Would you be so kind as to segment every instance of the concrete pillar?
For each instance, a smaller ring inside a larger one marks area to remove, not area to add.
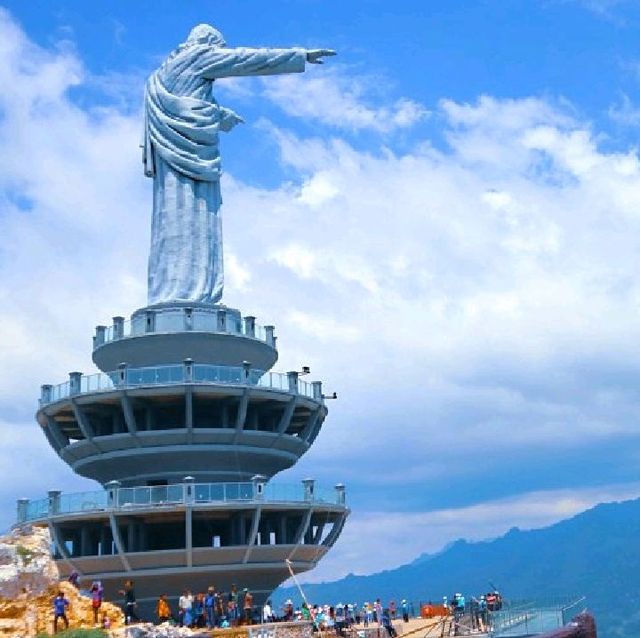
[[[50,403],[52,399],[52,385],[48,384],[43,384],[45,385],[41,385],[41,391],[40,404],[42,405]]]
[[[128,363],[123,362],[118,365],[116,384],[119,386],[123,386],[127,384],[127,373]]]
[[[255,338],[255,316],[244,316],[244,335],[250,337]]]
[[[113,322],[113,339],[115,340],[120,339],[124,337],[124,321],[125,321],[124,317],[117,316],[112,318]]]
[[[108,527],[104,525],[100,528],[99,543],[99,555],[111,555],[111,546],[108,540]]]
[[[156,328],[156,311],[150,310],[145,310],[145,332],[150,333],[155,332]]]
[[[17,499],[17,523],[23,523],[27,521],[27,512],[29,503],[29,499],[24,498]]]
[[[315,381],[311,383],[312,388],[313,398],[318,401],[322,401],[322,382],[320,381]]]
[[[222,309],[218,309],[216,314],[217,318],[217,332],[227,332],[227,314],[226,310]]]
[[[92,554],[90,544],[90,539],[89,530],[86,524],[81,527],[80,534],[80,556],[87,556]]]
[[[81,383],[82,373],[75,371],[69,373],[69,395],[72,396],[81,393]]]
[[[222,405],[221,415],[222,423],[222,429],[229,428],[229,407],[226,403]]]
[[[253,496],[255,500],[264,500],[264,490],[267,480],[268,480],[266,476],[259,474],[253,476],[251,480],[253,484]]]
[[[288,539],[287,536],[287,525],[288,521],[287,516],[282,514],[280,516],[279,523],[280,531],[279,537],[280,535],[279,541],[278,539],[279,544],[287,544]]]
[[[148,547],[148,540],[147,527],[143,521],[139,527],[139,551],[147,551]]]
[[[185,358],[183,361],[184,370],[183,368],[183,379],[185,383],[191,383],[193,380],[193,359],[189,358]]]
[[[265,340],[267,344],[273,347],[275,347],[275,341],[274,332],[275,328],[272,324],[268,326],[264,326],[265,334]]]
[[[192,476],[187,476],[183,478],[183,502],[186,504],[192,504],[195,500],[195,490],[194,486],[195,482],[195,478]]]
[[[120,481],[113,480],[106,483],[104,487],[107,491],[107,509],[117,509],[119,505],[118,491],[121,485]]]
[[[298,393],[298,378],[299,374],[296,370],[287,372],[288,386],[289,392],[294,393]]]
[[[304,488],[304,501],[313,501],[315,497],[314,496],[315,480],[310,478],[302,479],[302,483]]]
[[[127,553],[129,553],[137,551],[136,542],[136,527],[134,522],[130,521],[127,527]]]
[[[95,327],[94,348],[103,345],[106,341],[106,326],[102,325],[98,325]]]
[[[48,512],[49,516],[53,516],[59,513],[60,509],[60,502],[61,490],[48,490]]]
[[[193,308],[189,307],[185,307],[183,310],[183,327],[185,331],[193,331]]]
[[[335,485],[336,499],[336,503],[340,505],[345,505],[346,501],[346,488],[344,484],[339,483]]]
[[[248,382],[252,365],[251,362],[247,361],[243,361],[242,363],[243,371],[243,380],[246,384]]]

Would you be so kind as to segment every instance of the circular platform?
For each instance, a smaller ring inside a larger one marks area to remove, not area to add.
[[[96,326],[92,359],[99,369],[105,372],[116,369],[120,363],[125,362],[134,367],[179,363],[188,358],[196,362],[239,367],[245,361],[250,362],[255,369],[268,370],[274,365],[278,358],[273,326],[262,327],[257,324],[252,316],[242,317],[238,310],[218,305],[176,303],[144,307],[132,314],[130,321],[125,321],[123,317],[114,317],[112,327]]]

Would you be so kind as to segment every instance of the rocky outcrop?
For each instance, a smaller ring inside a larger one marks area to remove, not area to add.
[[[294,622],[292,623],[277,623],[235,627],[226,629],[204,630],[192,630],[164,624],[158,626],[151,624],[139,624],[117,630],[112,632],[112,638],[212,638],[312,638],[312,626],[310,622]]]
[[[70,604],[67,616],[71,627],[78,628],[93,627],[93,613],[90,599],[82,594],[68,582],[59,582],[58,570],[50,554],[50,538],[47,528],[22,528],[0,538],[0,638],[29,638],[41,633],[51,633],[53,628],[52,601],[58,591],[63,591]],[[114,629],[123,624],[121,609],[109,603],[103,603],[99,614],[108,616]]]
[[[26,592],[36,596],[42,594],[50,587],[56,585],[59,579],[58,569],[50,556],[50,537],[47,529],[41,528],[33,528],[23,531],[15,531],[5,536],[0,538],[0,599],[16,599]]]
[[[212,631],[194,630],[172,626],[168,624],[156,625],[149,623],[138,624],[112,631],[111,634],[112,638],[183,638],[187,637],[191,638],[204,637],[210,638]]]

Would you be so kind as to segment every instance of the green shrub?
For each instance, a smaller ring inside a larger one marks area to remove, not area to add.
[[[28,566],[34,558],[37,553],[22,545],[16,545],[16,552],[21,561],[24,566]]]

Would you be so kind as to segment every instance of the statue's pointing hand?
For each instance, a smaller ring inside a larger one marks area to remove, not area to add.
[[[323,64],[324,62],[321,58],[323,57],[336,56],[336,50],[326,49],[314,49],[312,50],[308,50],[306,56],[307,62],[314,64]]]
[[[220,119],[220,129],[224,132],[228,132],[235,126],[240,123],[244,123],[244,119],[232,110],[225,107],[219,107]]]

